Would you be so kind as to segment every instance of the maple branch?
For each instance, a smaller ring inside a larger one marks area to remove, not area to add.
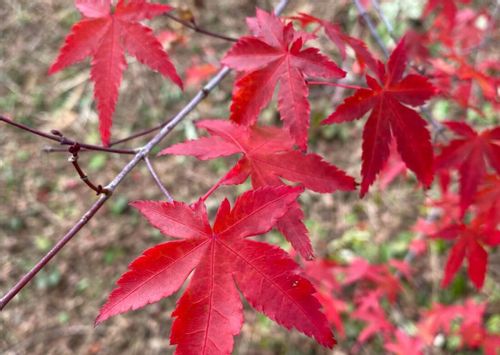
[[[195,32],[210,36],[216,38],[224,40],[233,42],[237,42],[239,40],[238,39],[220,34],[204,29],[200,27],[193,21],[194,22],[185,21],[169,13],[165,13],[164,16],[165,16],[172,20],[181,24],[182,25],[195,31]]]
[[[0,312],[9,303],[11,299],[17,295],[28,282],[54,257],[90,220],[110,196],[110,194],[101,194],[99,198],[81,218],[53,247],[40,261],[13,286],[0,300]]]
[[[155,182],[165,196],[167,201],[171,202],[174,200],[166,188],[165,188],[156,172],[155,171],[153,166],[152,165],[148,156],[144,156],[144,160],[149,171]]]
[[[79,165],[78,160],[78,154],[80,150],[80,145],[77,143],[73,144],[68,150],[72,155],[68,160],[71,162],[78,174],[81,180],[98,195],[103,194],[108,194],[109,192],[100,185],[95,185],[90,181],[88,177],[83,171]]]
[[[138,164],[142,160],[150,153],[152,149],[166,137],[173,129],[182,120],[197,107],[200,102],[204,100],[215,87],[231,72],[230,68],[224,66],[177,114],[144,146],[138,150],[133,157],[108,185],[103,188],[109,191],[107,194],[101,194],[98,199],[85,213],[77,223],[73,225],[70,229],[41,260],[12,287],[0,300],[0,312],[11,301],[56,254],[87,224],[111,196],[117,187],[124,179]],[[282,12],[290,0],[280,0],[279,4],[275,8],[274,12],[277,16]],[[46,135],[49,140],[52,136],[38,131],[38,133],[33,132],[31,133]]]
[[[387,58],[389,57],[389,53],[383,41],[377,32],[374,24],[370,18],[366,10],[360,1],[361,0],[353,0],[356,7],[359,13],[363,19],[376,42],[383,52],[385,57]]]
[[[71,146],[77,144],[82,148],[87,150],[98,151],[120,154],[132,155],[138,153],[134,150],[126,149],[120,149],[108,148],[100,146],[90,144],[80,143],[74,140],[68,138],[62,135],[62,133],[56,130],[52,130],[51,133],[47,133],[16,122],[5,116],[0,115],[0,120],[12,126],[39,136],[50,140],[58,142],[62,145],[69,145]],[[48,149],[46,150],[44,151],[49,151]]]
[[[388,19],[383,12],[381,8],[380,4],[378,0],[371,0],[371,2],[378,16],[384,24],[389,34],[394,41],[397,42],[397,39],[394,33],[394,31],[393,27]]]
[[[110,147],[114,146],[115,145],[121,144],[128,141],[147,135],[159,130],[164,127],[164,126],[170,122],[170,120],[169,120],[151,128],[141,131],[140,131],[129,136],[110,143]]]

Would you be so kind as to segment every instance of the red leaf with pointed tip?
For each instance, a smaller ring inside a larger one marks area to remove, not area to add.
[[[320,304],[316,298],[311,295],[316,292],[310,281],[299,275],[297,265],[282,249],[264,243],[249,240],[231,245],[231,250],[236,260],[237,271],[235,277],[238,287],[252,306],[288,329],[294,327],[305,334],[314,338],[321,344],[328,347],[332,347],[334,343],[326,318],[320,310]]]
[[[182,82],[168,56],[163,50],[160,43],[149,28],[142,25],[138,21],[156,16],[171,10],[170,6],[158,4],[152,4],[144,0],[118,1],[114,12],[110,12],[110,0],[76,0],[75,4],[84,17],[73,26],[57,58],[49,69],[49,75],[83,60],[87,57],[92,57],[91,70],[91,78],[95,85],[94,95],[97,102],[97,107],[99,114],[99,128],[103,145],[108,146],[110,139],[110,131],[123,73],[127,65],[125,58],[125,51],[136,58],[142,63],[168,77],[177,85],[182,88]]]
[[[299,15],[291,18],[297,20],[298,20],[305,25],[312,23],[316,23],[323,27],[326,35],[337,47],[343,60],[345,60],[347,52],[346,51],[346,45],[352,48],[355,54],[357,60],[362,68],[366,66],[371,69],[374,73],[377,72],[377,61],[370,52],[364,42],[359,39],[350,36],[344,33],[340,28],[340,26],[319,18],[303,13],[299,13]]]
[[[424,354],[423,350],[424,344],[420,339],[409,336],[408,334],[398,329],[396,332],[395,341],[391,342],[387,342],[384,346],[386,350],[394,354],[399,355],[420,355]]]
[[[378,81],[367,75],[366,77],[369,88],[357,90],[354,95],[346,99],[323,123],[326,124],[346,122],[361,118],[364,114],[372,110],[363,132],[362,173],[363,179],[361,183],[360,195],[364,196],[389,157],[389,144],[393,135],[396,140],[398,151],[407,167],[415,173],[418,179],[425,187],[429,187],[433,179],[433,154],[429,131],[426,127],[426,122],[417,112],[402,104],[416,106],[421,105],[435,94],[435,89],[426,78],[419,75],[409,75],[402,77],[407,63],[407,53],[403,37],[392,53],[387,64],[387,73],[381,65],[378,74]]]
[[[480,133],[476,132],[471,126],[464,122],[457,122],[449,121],[444,124],[461,138],[453,140],[446,146],[442,150],[440,155],[436,157],[436,168],[441,169],[453,168],[458,169],[460,176],[460,204],[462,216],[473,201],[479,186],[485,178],[487,171],[486,161],[500,175],[500,126],[485,130]]]
[[[441,285],[445,287],[449,285],[465,258],[468,260],[468,273],[469,277],[473,283],[478,289],[482,288],[485,278],[488,260],[488,255],[482,244],[493,246],[500,244],[500,231],[491,229],[483,224],[483,221],[475,218],[470,225],[458,224],[451,225],[435,233],[432,237],[450,240],[456,239],[456,241],[449,255],[445,268],[445,274]]]
[[[99,323],[114,315],[138,308],[166,297],[177,291],[191,272],[195,270],[188,286],[172,315],[175,319],[171,331],[171,343],[177,345],[176,354],[230,354],[233,347],[233,337],[239,333],[243,322],[243,308],[236,286],[254,307],[288,329],[295,328],[327,347],[332,347],[335,342],[326,318],[320,309],[320,304],[314,296],[315,290],[309,281],[299,275],[298,265],[283,250],[267,244],[248,240],[248,236],[266,233],[288,210],[303,188],[279,186],[251,190],[238,197],[233,208],[226,199],[220,207],[215,220],[213,229],[208,225],[206,209],[201,202],[191,206],[178,202],[173,203],[146,201],[133,203],[153,225],[165,233],[181,239],[161,244],[149,249],[129,266],[129,270],[117,282],[117,288],[111,293],[95,322]]]
[[[246,127],[238,126],[228,121],[216,120],[205,120],[197,123],[198,127],[206,129],[212,136],[197,140],[176,144],[160,152],[160,155],[170,154],[191,155],[201,159],[207,159],[219,156],[225,156],[234,151],[244,154],[235,166],[222,180],[224,184],[239,184],[243,182],[250,176],[254,187],[279,185],[283,183],[280,178],[303,184],[307,188],[317,192],[333,192],[337,190],[354,190],[356,185],[354,179],[348,176],[341,170],[326,162],[319,156],[315,154],[305,154],[292,149],[294,144],[287,131],[270,126],[258,127]],[[312,249],[306,229],[302,221],[304,216],[297,203],[278,223],[277,227],[291,243],[296,250],[307,259],[312,258]],[[210,144],[220,140],[225,142],[218,147]]]
[[[308,89],[305,80],[305,75],[327,78],[340,78],[345,76],[345,72],[314,48],[308,48],[302,49],[303,45],[310,37],[294,30],[291,24],[286,25],[276,16],[257,9],[257,17],[247,21],[255,37],[241,37],[223,59],[222,63],[236,70],[245,72],[244,76],[236,80],[230,119],[241,124],[250,125],[254,124],[257,120],[259,112],[269,103],[272,98],[275,88],[279,83],[278,106],[281,116],[297,145],[304,151],[307,146],[307,134],[309,123],[310,107],[307,99]]]

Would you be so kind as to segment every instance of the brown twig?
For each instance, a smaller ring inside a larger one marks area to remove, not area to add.
[[[196,23],[192,22],[185,21],[169,13],[165,13],[164,15],[170,19],[181,24],[182,25],[191,29],[198,33],[199,33],[223,40],[234,42],[238,41],[238,39],[227,36],[210,31],[202,28],[197,25]]]
[[[172,131],[175,126],[197,107],[199,103],[205,99],[208,95],[232,70],[227,67],[223,67],[190,101],[186,106],[182,109],[143,147],[137,152],[134,156],[105,188],[110,192],[107,194],[101,194],[98,199],[81,218],[54,246],[51,250],[0,299],[0,312],[4,308],[45,265],[80,231],[104,204],[111,196],[117,187],[125,178],[151,151],[160,142]],[[280,14],[288,4],[289,0],[280,0],[274,11],[276,15]]]
[[[0,120],[10,125],[23,130],[39,136],[53,141],[58,142],[62,145],[70,145],[79,144],[81,148],[88,150],[97,151],[120,154],[131,155],[138,153],[134,150],[126,149],[120,149],[108,148],[91,144],[81,143],[63,136],[62,133],[56,130],[52,130],[50,134],[30,127],[20,123],[16,122],[5,116],[0,115]]]
[[[69,147],[68,151],[72,154],[68,160],[71,162],[78,174],[81,180],[98,195],[103,194],[101,193],[107,194],[110,192],[101,186],[103,185],[95,185],[90,181],[88,177],[83,171],[78,162],[78,154],[80,150],[80,144],[76,143]]]

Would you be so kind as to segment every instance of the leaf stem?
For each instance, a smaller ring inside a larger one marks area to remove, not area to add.
[[[353,0],[356,7],[360,15],[361,16],[368,27],[369,30],[375,40],[382,51],[385,57],[387,58],[389,57],[389,53],[382,39],[377,32],[374,24],[366,11],[366,10],[360,0]]]
[[[148,156],[144,156],[144,160],[149,171],[155,182],[159,188],[165,196],[168,202],[172,202],[174,200],[173,199],[171,195],[162,183],[159,177],[153,167]]]

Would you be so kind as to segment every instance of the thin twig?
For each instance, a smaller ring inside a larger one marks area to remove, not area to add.
[[[381,8],[380,4],[378,0],[371,0],[371,2],[379,18],[381,19],[385,26],[389,34],[394,41],[397,42],[397,39],[394,33],[394,31],[393,27],[388,19],[383,12]]]
[[[197,107],[199,103],[205,99],[209,94],[232,70],[227,67],[223,67],[195,96],[187,105],[162,128],[160,132],[153,137],[147,144],[138,151],[135,155],[105,188],[110,192],[107,194],[101,194],[98,199],[82,217],[54,246],[41,260],[10,289],[0,300],[0,312],[9,303],[11,299],[20,292],[23,288],[76,234],[80,231],[111,196],[117,187],[124,179],[138,164],[146,156],[150,153],[152,149],[166,137],[178,123]],[[276,15],[280,15],[290,0],[280,0],[274,11]]]
[[[169,119],[169,120],[151,128],[135,133],[129,136],[110,143],[110,147],[114,146],[115,145],[121,144],[128,141],[153,133],[159,130],[169,123],[171,119]]]
[[[106,194],[109,192],[101,186],[103,185],[95,185],[90,181],[88,177],[83,171],[78,162],[78,154],[80,150],[80,145],[77,143],[73,144],[68,150],[72,155],[70,156],[69,160],[72,164],[77,172],[81,180],[98,195],[102,194],[102,193]]]
[[[184,26],[189,28],[195,31],[195,32],[210,36],[216,38],[228,41],[234,42],[238,41],[238,39],[227,36],[220,34],[201,28],[195,23],[182,20],[173,15],[169,13],[165,13],[164,15],[170,19],[183,25]]]
[[[172,202],[173,200],[172,196],[170,194],[166,188],[165,188],[156,172],[155,171],[153,166],[152,165],[148,156],[144,156],[144,160],[148,169],[150,173],[157,185],[165,196],[168,202]]]
[[[89,221],[102,206],[110,196],[110,194],[101,194],[99,198],[81,218],[53,247],[41,260],[37,262],[35,266],[18,281],[0,300],[0,312],[9,303],[11,299],[17,295],[27,283],[31,281],[36,274],[72,239]]]
[[[327,86],[340,87],[349,89],[353,89],[357,90],[366,89],[366,88],[360,86],[344,84],[340,83],[329,82],[323,81],[315,81],[307,80],[307,84],[310,85],[323,85]]]
[[[368,27],[370,32],[377,43],[383,52],[385,57],[387,58],[389,57],[389,53],[383,41],[377,32],[375,26],[369,16],[361,2],[358,0],[353,0],[356,7],[361,16]]]
[[[20,123],[16,122],[5,116],[0,115],[0,120],[10,125],[26,131],[44,138],[54,141],[58,142],[62,145],[70,145],[79,144],[83,148],[87,150],[99,151],[120,154],[125,154],[132,155],[138,153],[134,150],[126,149],[120,149],[108,148],[100,146],[90,144],[80,143],[74,140],[68,138],[62,135],[59,131],[55,130],[51,131],[51,133],[47,133],[30,127]]]

